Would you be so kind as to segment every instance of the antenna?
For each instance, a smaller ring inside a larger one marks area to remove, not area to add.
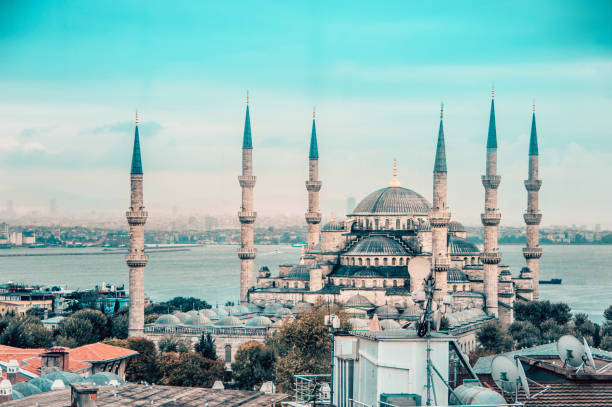
[[[571,335],[564,335],[557,341],[557,350],[560,358],[564,363],[563,367],[570,366],[576,368],[580,368],[584,364],[587,359],[585,348],[581,342],[575,337]]]

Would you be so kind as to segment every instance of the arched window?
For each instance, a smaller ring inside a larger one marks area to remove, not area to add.
[[[393,287],[397,287],[397,280],[393,280]]]
[[[361,280],[360,284],[362,288],[365,287],[365,280]]]
[[[272,287],[275,288],[276,286],[276,282],[274,281],[272,281]]]
[[[378,230],[379,228],[379,219],[377,218],[376,217],[374,221],[375,225],[375,229]]]
[[[387,217],[387,219],[385,219],[385,228],[388,229],[390,228],[390,221]]]
[[[392,258],[392,260],[391,261],[393,266],[397,265],[396,264],[396,258]]]
[[[355,280],[352,280],[352,286],[355,287]]]
[[[383,265],[386,266],[387,266],[388,259],[387,258],[383,258]]]
[[[457,285],[453,285],[453,292],[456,292],[457,290]]]
[[[476,260],[475,257],[472,257],[471,262],[472,264],[476,264]]]
[[[464,260],[465,264],[468,264],[468,257],[465,257]]]
[[[366,265],[369,266],[370,266],[370,258],[366,258]]]
[[[383,280],[383,287],[387,287],[387,281],[385,280]]]
[[[396,219],[396,228],[397,230],[401,229],[401,223],[400,219]]]
[[[226,363],[230,363],[232,362],[231,358],[232,359],[231,345],[230,344],[226,344],[224,350],[225,348],[225,361]]]
[[[309,288],[309,284],[307,281],[305,284],[305,289],[308,290]]]
[[[379,265],[379,260],[380,259],[376,258],[374,260],[374,265],[377,266]]]
[[[360,258],[359,257],[358,262],[360,266],[363,265],[363,260],[364,259]]]
[[[404,264],[404,259],[402,258],[399,259],[399,264],[402,265]]]

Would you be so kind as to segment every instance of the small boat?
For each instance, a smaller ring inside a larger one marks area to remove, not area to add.
[[[552,278],[554,279],[546,280],[539,280],[539,283],[542,284],[560,284],[562,283],[562,279],[560,278]]]

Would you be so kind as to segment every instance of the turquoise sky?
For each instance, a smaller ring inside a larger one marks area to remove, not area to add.
[[[601,175],[612,173],[612,137],[608,116],[612,108],[612,1],[535,1],[409,2],[347,2],[59,1],[2,1],[0,5],[0,174],[4,180],[0,192],[25,208],[46,207],[51,196],[65,209],[123,210],[129,197],[126,186],[134,109],[140,109],[143,119],[143,152],[148,204],[161,213],[174,205],[203,212],[231,214],[238,205],[239,147],[246,89],[251,93],[255,161],[257,210],[265,214],[304,213],[307,146],[312,105],[317,105],[323,213],[343,215],[346,196],[360,197],[389,183],[392,159],[397,156],[402,184],[429,197],[439,103],[445,101],[450,204],[457,219],[476,224],[484,201],[479,178],[484,166],[484,149],[491,84],[495,84],[502,182],[500,207],[506,224],[521,225],[526,198],[522,180],[526,177],[528,133],[532,100],[536,98],[542,162],[544,224],[576,223],[611,227],[612,182]]]

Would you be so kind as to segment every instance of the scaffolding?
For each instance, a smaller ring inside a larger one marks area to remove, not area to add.
[[[295,381],[294,385],[295,397],[295,402],[305,406],[327,406],[331,405],[331,390],[330,386],[331,374],[316,374],[314,375],[298,375],[294,376]]]

